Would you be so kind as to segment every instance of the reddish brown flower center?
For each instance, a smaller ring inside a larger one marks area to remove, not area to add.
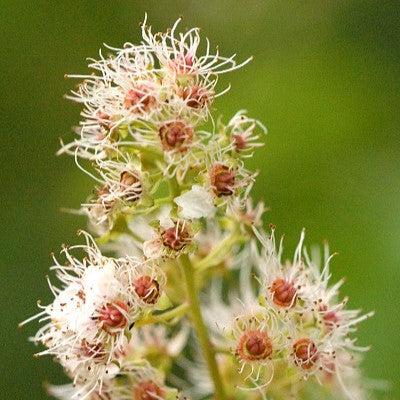
[[[123,198],[127,201],[135,201],[139,198],[142,191],[139,178],[131,172],[127,171],[123,171],[120,176],[120,184],[121,190],[125,192]]]
[[[112,123],[111,116],[106,113],[102,111],[98,111],[97,114],[98,121],[100,125],[101,126],[106,129],[109,130],[111,129],[112,125]]]
[[[156,104],[156,99],[153,94],[149,86],[142,84],[128,91],[125,97],[124,104],[124,108],[129,109],[134,108],[134,111],[139,112],[147,111]]]
[[[263,332],[259,330],[251,330],[246,332],[240,337],[236,352],[239,357],[243,360],[248,361],[263,360],[271,356],[273,350],[272,343],[266,332]]]
[[[103,359],[106,354],[105,350],[102,344],[100,343],[89,343],[88,341],[84,340],[83,340],[81,344],[81,349],[83,354],[87,357],[97,359]]]
[[[279,279],[274,280],[271,286],[270,291],[273,296],[273,302],[277,305],[283,307],[292,307],[296,300],[297,293],[296,289],[292,283],[282,278],[277,278]]]
[[[123,312],[128,312],[128,306],[124,303],[120,301],[116,301],[113,303],[108,303],[101,308],[99,312],[99,320],[101,323],[101,328],[107,331],[111,329],[120,328],[124,328],[127,324],[127,320]]]
[[[314,365],[318,358],[318,350],[316,345],[311,339],[307,338],[303,338],[296,341],[293,346],[293,351],[295,359],[295,363],[300,366],[304,369],[310,369]]]
[[[174,150],[176,149],[182,152],[186,151],[193,137],[193,129],[181,121],[174,121],[162,125],[159,129],[159,136],[162,144],[165,150]]]
[[[323,316],[323,320],[325,325],[328,329],[332,329],[338,325],[340,319],[338,315],[335,311],[326,311]]]
[[[187,229],[183,226],[176,226],[168,228],[161,233],[162,242],[164,246],[168,247],[176,251],[180,250],[186,246],[190,241],[190,235]]]
[[[108,184],[103,186],[97,189],[97,198],[98,196],[97,202],[98,204],[102,204],[106,211],[108,211],[114,206],[115,202],[115,201],[109,198],[110,192]]]
[[[214,192],[218,197],[232,195],[234,191],[235,181],[235,173],[232,169],[227,166],[223,164],[217,163],[211,169],[210,175],[211,185]]]
[[[143,275],[135,280],[133,285],[135,291],[139,298],[141,298],[145,303],[150,304],[155,304],[160,296],[160,287],[158,282],[154,279],[147,275]]]
[[[164,399],[165,392],[162,388],[152,381],[145,381],[136,385],[134,389],[133,396],[133,400],[159,400],[160,398]]]
[[[186,101],[187,106],[193,108],[201,108],[205,106],[210,100],[210,92],[208,92],[206,88],[196,85],[192,86],[186,87],[182,89],[181,94],[182,98]]]
[[[236,150],[239,151],[245,150],[247,146],[247,142],[245,137],[244,136],[239,134],[235,134],[234,136],[233,134],[233,140],[235,147]]]
[[[120,183],[122,188],[128,188],[133,185],[139,182],[139,179],[131,172],[127,171],[123,171],[120,176]]]

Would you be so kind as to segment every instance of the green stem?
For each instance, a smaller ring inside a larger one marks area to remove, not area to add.
[[[180,188],[176,178],[172,178],[168,180],[168,181],[170,196],[172,199],[176,197],[180,194]]]
[[[172,309],[157,315],[153,315],[151,314],[140,320],[135,324],[135,327],[141,327],[145,325],[156,323],[165,322],[167,322],[173,319],[173,318],[180,317],[186,314],[187,310],[189,309],[189,305],[186,303],[184,303]]]
[[[202,316],[198,296],[196,285],[194,279],[195,274],[193,266],[187,254],[182,254],[178,260],[181,268],[185,283],[188,300],[190,304],[190,310],[192,321],[210,373],[212,379],[214,384],[215,394],[215,399],[222,400],[226,399],[225,393],[215,357],[215,351],[210,341],[207,329]]]
[[[237,230],[233,230],[231,233],[214,247],[207,256],[195,264],[196,271],[202,272],[218,264],[223,261],[226,255],[234,245],[242,240],[242,235]]]

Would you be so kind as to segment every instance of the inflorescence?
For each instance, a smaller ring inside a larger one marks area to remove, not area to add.
[[[241,110],[228,121],[214,120],[211,115],[214,100],[229,91],[218,87],[218,75],[236,70],[251,61],[237,62],[235,56],[225,57],[212,51],[208,39],[201,42],[198,28],[178,34],[179,19],[167,33],[155,33],[144,23],[142,27],[142,42],[138,45],[127,43],[121,49],[106,47],[107,54],[89,62],[93,74],[69,76],[84,80],[68,97],[84,106],[76,138],[70,143],[63,143],[60,152],[72,155],[77,165],[94,180],[95,188],[78,211],[88,217],[90,234],[82,230],[83,244],[63,248],[51,269],[59,284],[48,283],[55,299],[46,306],[39,304],[40,312],[22,324],[37,318],[42,325],[31,341],[41,345],[38,355],[52,355],[73,382],[67,385],[48,387],[49,393],[59,399],[117,400],[206,399],[273,399],[306,398],[332,398],[365,399],[365,394],[359,371],[359,353],[367,349],[357,346],[353,335],[357,324],[371,315],[345,309],[347,300],[340,300],[338,292],[342,282],[329,286],[330,253],[326,248],[321,261],[308,255],[303,246],[304,232],[291,262],[282,260],[282,243],[275,243],[274,229],[266,231],[262,226],[263,203],[253,205],[249,194],[257,174],[245,168],[245,162],[263,143],[266,132],[264,125]]]

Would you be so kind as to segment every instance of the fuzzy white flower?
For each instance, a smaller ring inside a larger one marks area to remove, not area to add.
[[[146,140],[141,140],[137,124],[154,124],[165,119],[165,115],[172,115],[196,123],[204,120],[208,117],[210,105],[214,98],[224,94],[229,88],[219,93],[215,90],[218,75],[235,70],[246,64],[250,59],[240,64],[235,63],[235,57],[221,57],[218,52],[211,54],[208,39],[206,55],[196,55],[200,41],[199,30],[196,28],[175,37],[176,30],[180,20],[178,20],[171,30],[163,34],[159,33],[153,35],[149,26],[142,25],[143,43],[136,45],[127,42],[122,49],[107,46],[107,50],[113,52],[113,56],[105,57],[99,51],[99,60],[92,60],[89,66],[98,74],[78,75],[68,75],[73,78],[84,79],[83,83],[67,97],[74,101],[84,104],[83,119],[78,133],[80,138],[62,147],[61,151],[80,157],[95,159],[105,158],[108,150],[123,145],[136,143],[140,145],[147,145]],[[133,141],[127,140],[127,133],[131,134]]]
[[[125,353],[128,342],[126,333],[128,328],[138,317],[140,312],[139,295],[144,295],[143,300],[158,298],[163,283],[162,278],[158,278],[160,283],[152,285],[137,285],[135,279],[137,269],[143,265],[142,261],[132,258],[112,259],[102,255],[90,235],[84,232],[87,244],[64,248],[63,252],[67,260],[66,266],[55,261],[54,270],[64,287],[58,288],[50,284],[55,298],[51,304],[43,308],[42,312],[24,322],[37,318],[47,322],[37,333],[33,339],[35,342],[44,344],[47,349],[37,354],[42,355],[49,354],[55,356],[75,382],[81,385],[82,392],[99,390],[104,379],[118,372],[119,359]],[[82,261],[71,254],[75,250],[83,250],[87,255]],[[155,282],[154,275],[147,275],[154,280],[149,283]],[[153,286],[157,288],[157,294],[152,290]]]
[[[266,127],[261,122],[246,115],[246,110],[241,110],[236,113],[228,123],[223,132],[228,136],[229,140],[228,148],[233,151],[244,157],[252,157],[253,152],[256,148],[264,146],[264,144],[261,140],[261,135],[265,135],[267,131]]]

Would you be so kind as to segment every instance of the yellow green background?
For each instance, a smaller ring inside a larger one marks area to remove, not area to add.
[[[35,323],[19,332],[17,322],[36,312],[36,299],[51,300],[44,277],[50,264],[49,252],[58,251],[60,244],[74,242],[77,229],[85,226],[85,220],[60,212],[61,207],[77,207],[92,188],[92,183],[79,172],[69,157],[55,157],[59,137],[67,135],[79,117],[79,107],[64,100],[63,96],[76,82],[64,80],[64,73],[86,72],[86,57],[95,57],[103,41],[115,46],[139,39],[139,22],[147,11],[154,30],[164,30],[183,14],[183,27],[198,26],[224,54],[238,53],[240,60],[254,54],[254,61],[244,69],[223,78],[221,84],[232,83],[232,92],[216,101],[215,108],[227,118],[240,108],[246,108],[269,127],[267,144],[249,163],[261,171],[253,194],[258,199],[263,198],[270,208],[265,221],[275,223],[279,235],[285,233],[287,248],[292,249],[302,228],[306,227],[308,244],[329,239],[332,249],[339,253],[333,261],[333,276],[348,278],[341,294],[350,296],[350,307],[376,311],[376,316],[362,325],[358,334],[360,344],[373,344],[363,366],[367,376],[392,383],[392,389],[376,396],[381,399],[399,399],[400,327],[399,299],[400,287],[400,134],[400,2],[383,0],[310,1],[213,0],[145,1],[88,1],[0,0],[1,75],[0,176],[0,265],[1,269],[0,290],[0,399],[46,399],[41,384],[46,380],[59,383],[63,380],[61,371],[49,358],[33,359],[34,347],[26,338],[36,330]]]

